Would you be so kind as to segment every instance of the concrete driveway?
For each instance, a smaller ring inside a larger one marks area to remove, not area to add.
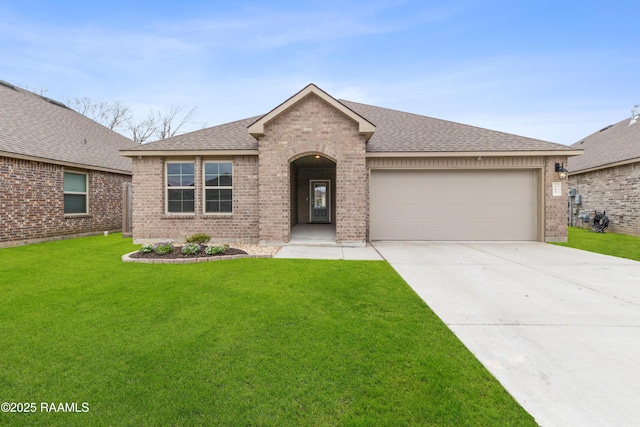
[[[543,426],[637,426],[640,422],[640,262],[627,260],[541,243],[437,243],[377,242],[373,245],[381,254],[526,410]]]

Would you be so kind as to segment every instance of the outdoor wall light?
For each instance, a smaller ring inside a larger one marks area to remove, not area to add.
[[[560,179],[563,179],[567,177],[568,170],[564,168],[564,164],[556,163],[555,164],[555,172],[557,172]]]

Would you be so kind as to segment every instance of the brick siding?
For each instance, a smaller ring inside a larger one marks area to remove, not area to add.
[[[167,240],[184,241],[185,237],[198,233],[204,233],[212,236],[212,241],[237,242],[258,242],[258,162],[256,156],[239,156],[222,158],[194,156],[181,158],[147,157],[133,160],[133,240],[138,243],[149,241]],[[202,166],[204,161],[233,161],[233,214],[227,215],[203,214],[203,193]],[[165,214],[165,199],[164,174],[166,161],[190,161],[195,163],[195,213],[187,215]]]
[[[289,242],[290,226],[296,209],[298,220],[303,214],[299,199],[297,207],[292,209],[291,180],[290,162],[308,155],[320,154],[336,163],[335,206],[336,239],[338,243],[350,242],[365,242],[367,229],[367,194],[368,178],[366,167],[364,137],[358,133],[358,124],[314,94],[310,94],[273,120],[265,125],[265,133],[259,142],[259,197],[260,215],[259,230],[261,242]]]
[[[5,157],[0,157],[0,181],[3,187],[0,193],[0,247],[9,246],[70,236],[100,233],[104,231],[120,231],[122,224],[122,184],[131,180],[131,176],[98,171],[65,168],[64,166]],[[89,214],[81,216],[64,216],[64,174],[65,170],[89,173]]]
[[[573,216],[573,224],[579,227],[590,228],[594,217],[594,211],[600,212],[605,211],[610,223],[608,231],[636,236],[640,236],[640,163],[634,163],[590,172],[571,175],[569,179],[569,188],[576,188],[576,193],[582,195],[582,206],[576,206],[576,212]],[[589,214],[590,222],[582,222],[581,215],[585,212]]]
[[[136,242],[170,239],[179,241],[194,233],[207,233],[217,240],[235,242],[285,243],[289,241],[291,226],[309,221],[309,179],[331,179],[331,221],[336,224],[336,239],[338,243],[363,243],[368,239],[369,203],[369,170],[367,165],[365,137],[358,132],[358,124],[315,94],[309,94],[272,120],[264,124],[264,135],[260,137],[257,156],[239,156],[223,158],[197,156],[166,159],[162,157],[145,157],[133,160],[133,235]],[[567,181],[559,179],[554,167],[556,162],[567,164],[566,156],[541,157],[491,158],[482,161],[498,167],[505,167],[505,163],[516,162],[521,167],[529,167],[540,172],[537,186],[545,186],[537,191],[544,205],[538,207],[540,217],[544,217],[544,228],[540,224],[539,239],[546,241],[567,241],[567,218],[566,197],[552,195],[552,182],[561,182],[563,194],[567,192]],[[207,160],[233,160],[234,170],[234,214],[225,216],[203,215],[202,210],[202,162]],[[195,187],[195,213],[187,216],[165,215],[164,167],[167,160],[195,161],[196,182]],[[302,162],[296,165],[296,160],[318,154],[334,162],[335,168],[309,168]],[[474,156],[472,163],[476,168],[478,162]],[[459,163],[463,161],[459,158],[451,160]],[[412,157],[411,162],[422,160]]]
[[[555,171],[555,163],[562,163],[567,164],[567,156],[545,157],[544,181],[545,201],[544,212],[545,222],[544,239],[548,242],[567,242],[567,203],[566,196],[568,189],[568,179],[560,179]],[[553,196],[552,187],[553,189],[553,182],[560,182],[562,187],[561,190],[561,196]]]

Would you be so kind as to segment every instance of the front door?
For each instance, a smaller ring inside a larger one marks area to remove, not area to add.
[[[310,183],[310,223],[330,223],[331,219],[330,216],[330,181],[326,180],[311,180]]]

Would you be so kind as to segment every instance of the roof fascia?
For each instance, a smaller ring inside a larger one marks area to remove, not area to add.
[[[118,174],[125,175],[132,175],[132,170],[124,170],[84,164],[62,161],[53,159],[43,158],[35,156],[26,155],[15,153],[0,151],[0,157],[14,158],[31,161],[64,166],[78,169],[93,170]]]
[[[632,158],[634,159],[629,159],[622,161],[607,164],[589,168],[584,169],[575,171],[569,171],[568,176],[575,175],[611,168],[640,162],[640,158]]]
[[[449,152],[443,151],[387,152],[367,152],[366,157],[378,158],[383,157],[479,157],[502,157],[509,156],[528,157],[551,156],[574,156],[582,154],[582,150],[542,150],[540,151],[461,151]]]
[[[349,108],[313,84],[310,84],[303,89],[259,119],[248,127],[249,133],[256,139],[264,135],[264,126],[305,97],[312,93],[319,97],[332,106],[359,124],[359,133],[365,135],[369,139],[375,131],[375,126],[365,118]]]
[[[250,156],[259,154],[259,150],[145,150],[121,150],[120,155],[127,157],[139,157],[162,156],[241,156]]]

